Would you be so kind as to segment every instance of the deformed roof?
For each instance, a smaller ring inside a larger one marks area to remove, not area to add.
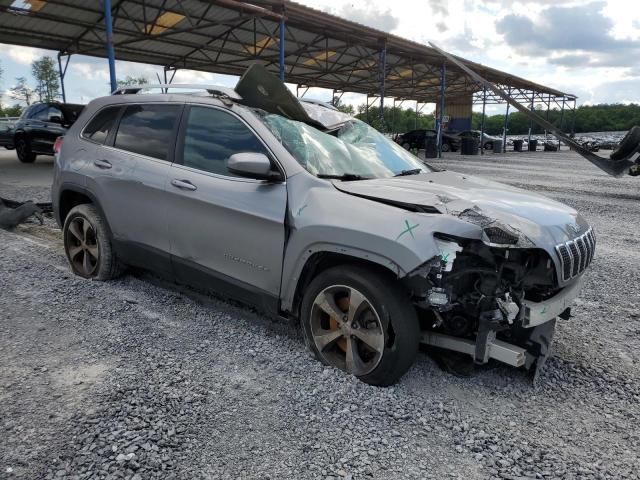
[[[254,0],[250,3],[233,0],[112,0],[113,40],[117,59],[163,66],[168,69],[186,69],[240,75],[249,65],[258,62],[276,74],[279,69],[279,21],[285,18],[285,77],[287,82],[379,96],[382,76],[381,65],[385,65],[385,96],[424,102],[436,102],[440,88],[440,70],[445,58],[430,47],[307,7],[288,0]],[[102,2],[79,0],[0,0],[0,42],[54,50],[64,53],[106,57],[106,37]],[[517,99],[530,102],[533,92],[537,101],[546,101],[550,96],[574,99],[574,96],[483,65],[463,59],[464,63],[489,80],[512,92]],[[468,96],[481,89],[463,71],[449,62],[447,66],[446,98]]]

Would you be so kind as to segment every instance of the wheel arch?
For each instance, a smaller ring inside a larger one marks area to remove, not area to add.
[[[346,264],[354,264],[369,267],[393,278],[399,278],[406,275],[400,266],[390,259],[368,251],[331,244],[320,244],[307,248],[295,272],[294,276],[288,284],[283,286],[281,305],[281,310],[297,316],[305,289],[314,278],[323,271],[334,266]]]
[[[62,227],[67,216],[71,209],[80,204],[91,204],[97,208],[106,225],[110,237],[112,236],[110,226],[107,218],[98,200],[93,193],[85,188],[72,184],[63,184],[60,190],[57,201],[54,208],[55,216],[58,225]]]

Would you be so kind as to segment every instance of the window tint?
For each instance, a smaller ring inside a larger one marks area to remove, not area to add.
[[[115,122],[118,113],[121,107],[119,106],[112,106],[114,107],[109,107],[102,110],[96,115],[93,118],[84,129],[82,136],[95,142],[100,143],[104,143]]]
[[[213,173],[229,176],[235,176],[226,169],[226,160],[235,153],[248,152],[254,152],[268,154],[267,150],[251,130],[244,123],[234,116],[221,110],[203,107],[191,107],[187,120],[184,143],[183,158],[183,165]]]
[[[41,105],[38,105],[33,107],[32,111],[30,111],[29,116],[29,118],[37,120],[46,121],[48,120],[48,106],[45,104]]]
[[[47,116],[47,120],[50,120],[53,116],[58,117],[61,121],[64,118],[61,110],[58,108],[54,106],[50,106],[48,110]]]
[[[115,147],[132,152],[163,160],[167,159],[168,153],[173,141],[173,131],[181,106],[177,105],[133,105],[127,107],[119,124],[115,140]]]

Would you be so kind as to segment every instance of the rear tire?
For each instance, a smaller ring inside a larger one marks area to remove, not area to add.
[[[402,144],[402,147],[406,150],[410,150],[411,146],[408,142],[406,142]]]
[[[396,383],[413,363],[418,352],[420,333],[417,315],[408,295],[398,284],[375,269],[354,265],[347,265],[330,268],[324,271],[311,281],[305,292],[301,308],[301,324],[306,344],[319,361],[325,364],[347,371],[366,383],[378,386],[387,386]],[[356,353],[349,362],[349,352]],[[328,314],[327,310],[333,311],[334,315]]]
[[[21,136],[16,139],[15,144],[16,152],[18,158],[21,163],[33,163],[36,159],[36,155],[32,152],[30,143],[25,136]]]
[[[124,271],[113,250],[106,223],[95,206],[88,204],[83,204],[73,207],[65,219],[63,229],[64,249],[72,271],[81,277],[104,281],[116,278]]]

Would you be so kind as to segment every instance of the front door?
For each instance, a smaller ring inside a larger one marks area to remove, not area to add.
[[[263,306],[272,306],[267,303],[276,300],[279,294],[285,237],[286,184],[241,178],[228,172],[225,162],[232,154],[244,152],[259,152],[273,158],[269,151],[251,128],[239,117],[226,110],[214,107],[193,106],[184,108],[175,161],[171,168],[167,190],[170,194],[167,203],[172,259],[178,280]]]

